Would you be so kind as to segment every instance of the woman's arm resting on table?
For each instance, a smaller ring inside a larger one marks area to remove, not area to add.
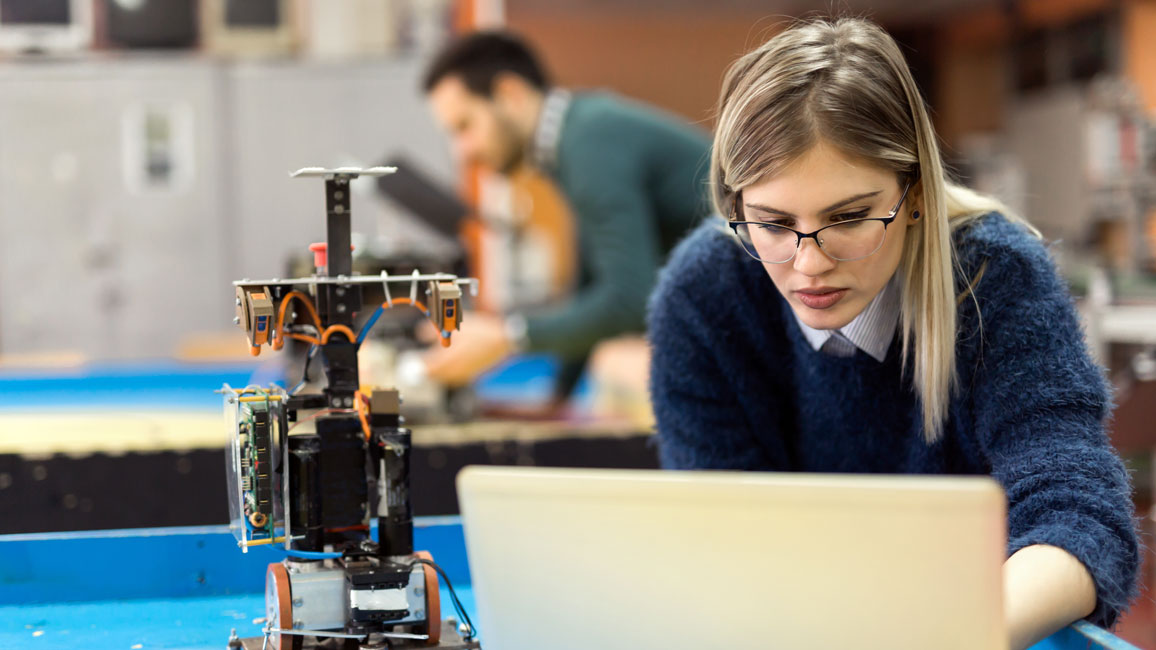
[[[1065,550],[1052,546],[1039,544],[1025,547],[1011,556],[1004,564],[1004,609],[1011,650],[1023,650],[1042,640],[1072,622],[1090,615],[1096,607],[1096,591],[1091,575],[1081,562]]]

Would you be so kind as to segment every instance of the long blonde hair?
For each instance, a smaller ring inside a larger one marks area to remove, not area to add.
[[[955,184],[947,178],[929,113],[896,42],[879,26],[860,18],[819,19],[799,21],[735,62],[725,76],[720,97],[711,165],[712,202],[719,214],[731,216],[735,193],[780,172],[821,140],[831,144],[845,154],[896,173],[900,179],[918,180],[918,198],[925,218],[907,235],[900,268],[904,279],[900,321],[903,359],[912,361],[913,384],[920,399],[925,440],[930,444],[940,439],[956,381],[955,356],[957,298],[953,274],[958,265],[952,242],[952,232],[981,215],[994,210],[1027,225],[997,200]]]

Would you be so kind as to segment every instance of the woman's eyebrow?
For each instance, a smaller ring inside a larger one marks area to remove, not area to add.
[[[871,198],[880,194],[882,190],[862,193],[838,201],[822,209],[819,213],[827,213],[832,212],[848,204],[867,198]],[[792,218],[797,218],[796,215],[786,211],[776,209],[765,205],[750,203],[745,203],[745,207],[751,208],[760,211]]]

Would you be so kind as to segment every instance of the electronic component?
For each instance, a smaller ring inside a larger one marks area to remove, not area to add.
[[[251,387],[238,391],[226,385],[223,390],[226,396],[226,423],[228,438],[226,454],[231,527],[243,550],[254,544],[268,544],[277,542],[275,524],[281,517],[281,487],[277,482],[275,465],[282,461],[273,454],[285,427],[285,393],[276,387],[265,389]]]
[[[263,287],[255,287],[237,286],[236,291],[236,316],[235,321],[239,324],[243,323],[251,345],[251,350],[259,351],[259,347],[270,342],[270,334],[273,327],[275,314],[272,301],[269,295],[269,291]]]
[[[432,296],[431,303],[434,309],[432,316],[433,321],[441,332],[451,332],[460,328],[461,314],[461,290],[455,283],[441,282],[431,282],[430,292]]]

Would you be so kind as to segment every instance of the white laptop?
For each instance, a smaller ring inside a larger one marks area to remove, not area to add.
[[[699,650],[761,648],[783,649],[1004,650],[1007,646],[1002,613],[1002,564],[1005,557],[1005,496],[996,482],[984,477],[914,477],[762,473],[469,467],[459,473],[457,484],[482,644],[486,650]]]

